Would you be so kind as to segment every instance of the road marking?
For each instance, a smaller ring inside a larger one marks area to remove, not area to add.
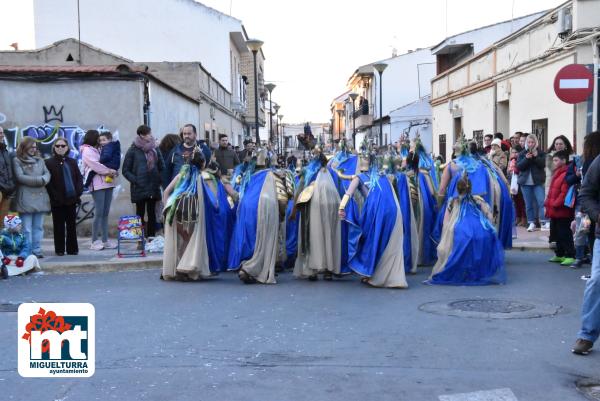
[[[486,391],[481,391],[469,393],[465,393],[449,395],[443,395],[439,396],[439,401],[518,401],[516,397],[512,391],[508,388],[501,388],[503,389],[498,389]]]
[[[587,89],[589,86],[589,80],[587,79],[560,79],[559,86],[560,89]]]

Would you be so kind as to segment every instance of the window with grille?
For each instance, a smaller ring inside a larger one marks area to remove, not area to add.
[[[476,141],[477,144],[479,148],[483,148],[483,130],[475,130],[477,131],[473,131],[473,140]]]

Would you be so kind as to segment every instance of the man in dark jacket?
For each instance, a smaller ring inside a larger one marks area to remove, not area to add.
[[[184,142],[174,147],[168,155],[166,160],[164,160],[165,166],[162,183],[165,189],[173,179],[179,172],[184,164],[190,161],[190,158],[194,150],[198,146],[196,127],[192,124],[186,124],[183,128],[181,134],[183,141]],[[204,156],[204,152],[202,152],[202,159],[206,161]]]
[[[571,352],[581,355],[587,355],[591,350],[594,343],[600,335],[600,241],[595,240],[593,249],[591,276],[586,285],[583,302],[581,320],[581,329],[578,334],[578,338]],[[596,157],[585,174],[579,195],[578,201],[581,203],[582,211],[588,214],[589,218],[596,223],[596,228],[595,233],[596,239],[600,238],[600,224],[598,224],[600,213],[600,158]]]
[[[15,182],[12,164],[12,156],[8,150],[3,129],[0,125],[0,221],[3,221],[4,217],[9,212],[11,197],[15,188]]]
[[[240,162],[238,156],[234,150],[230,148],[227,135],[221,134],[219,137],[219,147],[214,151],[216,162],[218,163],[220,171],[222,175],[227,175],[229,170],[233,170]]]
[[[243,163],[247,156],[251,155],[254,149],[254,143],[250,140],[245,140],[244,143],[244,150],[238,153],[238,159]]]

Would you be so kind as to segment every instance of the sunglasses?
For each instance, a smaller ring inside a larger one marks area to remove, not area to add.
[[[59,144],[55,145],[55,148],[65,148],[68,146],[66,145],[57,145]]]

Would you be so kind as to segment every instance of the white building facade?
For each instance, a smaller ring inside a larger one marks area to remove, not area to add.
[[[254,93],[247,93],[254,90],[254,76],[245,66],[252,58],[245,42],[249,38],[241,21],[193,0],[108,0],[104,1],[86,0],[33,0],[35,48],[45,47],[67,38],[79,38],[84,42],[91,43],[109,52],[121,55],[136,62],[198,62],[230,95],[230,110],[243,116],[239,119],[239,125],[232,121],[226,121],[218,127],[217,118],[209,116],[201,125],[204,131],[226,133],[232,137],[232,142],[238,144],[239,139],[250,135],[250,130],[254,125]],[[259,125],[265,124],[263,96],[264,54],[260,50],[258,55]],[[83,55],[76,52],[73,56],[75,62],[90,65]]]
[[[575,0],[568,2],[541,16],[514,33],[498,41],[491,46],[435,77],[432,82],[433,144],[434,153],[450,157],[452,145],[460,135],[480,141],[484,134],[502,132],[506,138],[516,131],[535,133],[545,151],[557,135],[565,135],[574,145],[581,144],[585,134],[591,130],[592,100],[574,105],[565,103],[558,99],[554,92],[554,79],[559,70],[568,64],[593,64],[593,54],[599,34],[591,29],[600,27],[600,2]]]

